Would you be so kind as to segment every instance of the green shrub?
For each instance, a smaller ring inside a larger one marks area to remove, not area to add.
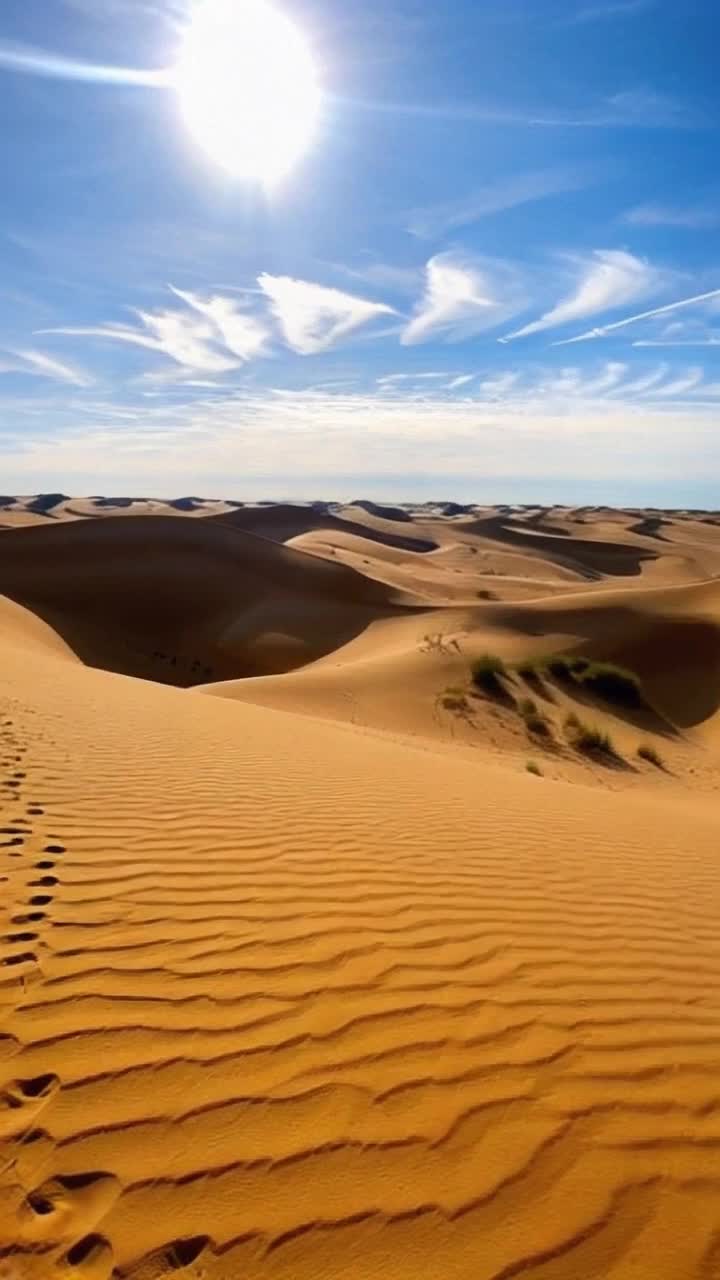
[[[543,669],[543,665],[541,661],[536,659],[528,658],[515,664],[515,670],[520,677],[529,681],[536,680],[542,673]]]
[[[548,672],[558,680],[563,681],[569,681],[573,676],[573,659],[565,655],[556,655],[548,659],[545,665]]]
[[[611,738],[606,732],[585,723],[575,716],[567,718],[565,724],[574,747],[585,754],[595,756],[617,757],[617,753]]]
[[[578,676],[587,670],[590,665],[590,660],[584,657],[579,656],[570,659],[570,668],[574,676]]]
[[[478,687],[489,693],[497,693],[502,690],[501,679],[508,674],[505,664],[499,656],[491,654],[484,654],[472,663],[471,672],[473,683]]]
[[[638,757],[646,761],[659,769],[664,769],[664,763],[660,755],[652,744],[644,743],[638,747],[637,752]]]
[[[556,680],[566,682],[573,681],[581,688],[603,700],[627,708],[639,708],[645,705],[645,701],[640,680],[632,671],[608,662],[596,661],[580,656],[574,657],[560,654],[552,656],[545,665],[547,670]]]
[[[542,771],[537,763],[530,759],[526,764],[526,771],[534,776],[543,777]]]
[[[613,664],[602,662],[591,662],[576,677],[580,686],[606,701],[625,707],[637,708],[645,705],[640,680],[633,672]]]
[[[540,737],[549,738],[551,735],[551,730],[547,720],[541,714],[525,717],[525,724],[527,729],[530,734]]]

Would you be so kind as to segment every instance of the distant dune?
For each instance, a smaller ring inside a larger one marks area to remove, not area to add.
[[[717,1280],[718,1268],[720,1005],[716,994],[720,897],[720,523],[714,513],[519,506],[286,504],[45,496],[0,499],[0,926],[0,1277],[4,1280],[595,1280]],[[496,674],[472,677],[472,663],[490,655]]]

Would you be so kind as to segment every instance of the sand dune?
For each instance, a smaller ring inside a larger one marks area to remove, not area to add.
[[[600,579],[557,578],[554,559],[528,557],[558,588],[529,599],[430,601],[378,581],[375,571],[399,570],[421,582],[420,560],[455,578],[466,526],[492,514],[419,512],[395,527],[435,542],[440,552],[407,552],[385,542],[382,514],[365,573],[332,557],[327,538],[359,562],[355,532],[328,526],[292,536],[321,539],[312,555],[198,513],[192,511],[48,520],[0,537],[0,657],[0,877],[0,1276],[14,1280],[556,1280],[711,1280],[718,1272],[720,1010],[717,983],[720,582],[699,571],[692,586],[676,571],[678,555],[710,565],[719,545],[670,515],[653,565],[665,582],[603,571]],[[545,679],[536,697],[558,731],[571,707],[611,728],[623,761],[615,768],[528,741],[513,702],[530,688],[511,676],[508,699],[473,698],[473,724],[441,709],[442,690],[467,678],[471,658],[487,649],[513,659],[562,649],[625,662],[641,675],[650,702],[638,711],[584,702],[582,690]],[[270,674],[193,689],[166,687],[174,677],[130,679],[132,645],[144,652],[161,638],[251,672],[255,662]],[[502,515],[562,544],[585,539],[571,512],[530,510]],[[618,542],[631,547],[639,514],[601,512],[600,557],[613,524]],[[659,743],[667,768],[632,761],[640,739]],[[528,754],[542,761],[544,778],[525,772]]]
[[[185,685],[216,677],[282,670],[305,663],[345,642],[375,618],[413,606],[409,598],[352,570],[212,521],[140,516],[55,524],[4,533],[0,561],[0,590],[43,616],[86,662],[129,674]]]
[[[371,523],[364,524],[356,522],[347,516],[340,517],[320,508],[287,504],[277,504],[269,507],[247,507],[213,517],[224,524],[277,541],[287,542],[309,532],[333,530],[342,537],[355,535],[388,546],[414,552],[429,551],[435,549],[435,543],[417,536],[403,536],[401,532],[387,531],[385,520],[380,530],[376,530]]]

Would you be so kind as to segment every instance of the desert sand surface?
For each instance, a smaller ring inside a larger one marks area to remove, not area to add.
[[[0,536],[0,1278],[14,1280],[715,1280],[720,1276],[720,808],[720,516],[713,512],[315,502],[247,504],[189,498],[172,501],[37,496],[0,499]],[[626,667],[640,681],[637,701],[619,702],[546,665],[557,655]],[[610,736],[611,750],[580,750],[572,717]],[[506,664],[485,686],[472,681],[472,662],[490,653]]]

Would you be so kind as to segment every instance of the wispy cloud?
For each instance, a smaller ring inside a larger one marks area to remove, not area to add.
[[[478,389],[479,394],[486,398],[491,399],[501,398],[507,395],[519,381],[520,373],[508,371],[485,379],[479,384]]]
[[[0,356],[0,373],[26,373],[79,388],[87,388],[93,385],[93,379],[85,371],[57,360],[42,352],[32,349],[19,349],[8,352],[9,359]]]
[[[175,295],[186,303],[188,307],[207,320],[215,331],[219,340],[225,348],[243,362],[249,361],[263,352],[269,335],[266,326],[254,316],[241,310],[234,299],[219,295],[203,299],[196,293],[173,288]]]
[[[704,379],[704,370],[700,365],[688,370],[687,372],[673,380],[656,387],[649,391],[648,395],[669,399],[681,397],[698,388]]]
[[[173,290],[187,306],[187,312],[168,308],[152,312],[135,310],[140,322],[138,326],[116,323],[92,326],[66,326],[39,331],[63,336],[96,338],[139,347],[162,354],[187,370],[208,373],[223,373],[234,369],[242,362],[263,351],[269,332],[260,322],[240,310],[235,300],[219,297],[202,300],[196,294]]]
[[[576,109],[506,105],[502,103],[430,102],[342,100],[346,105],[375,113],[433,119],[443,119],[456,122],[471,121],[513,127],[565,129],[653,129],[658,128],[681,129],[704,127],[708,121],[695,108],[665,92],[641,86],[621,91],[590,103],[579,104]]]
[[[139,16],[164,18],[169,21],[182,18],[187,11],[187,4],[182,0],[63,0],[65,6],[71,10],[80,13],[85,17],[103,21],[116,21],[123,18],[128,18],[136,22]]]
[[[662,363],[655,368],[624,384],[623,390],[625,395],[630,396],[639,395],[664,381],[668,373],[669,367],[666,363]]]
[[[572,25],[616,18],[627,18],[648,12],[655,7],[656,0],[599,0],[595,3],[585,5],[569,16],[567,22]]]
[[[376,380],[378,386],[390,386],[410,381],[439,380],[447,379],[448,375],[447,372],[431,371],[424,371],[417,373],[412,373],[404,372],[385,375]]]
[[[577,342],[586,341],[605,336],[609,333],[644,320],[671,313],[686,307],[693,306],[720,297],[720,288],[679,300],[669,304],[639,313],[561,341],[553,345],[566,345]]]
[[[118,406],[87,402],[83,425],[75,406],[62,410],[62,429],[48,421],[48,405],[20,404],[17,417],[22,429],[4,448],[4,473],[9,487],[20,487],[20,477],[35,477],[24,489],[39,488],[40,477],[63,475],[65,487],[96,492],[111,449],[114,477],[129,489],[177,493],[190,471],[204,492],[267,496],[270,476],[274,493],[310,497],[332,488],[333,496],[355,496],[346,490],[349,475],[355,491],[359,477],[384,477],[397,496],[409,497],[427,487],[427,475],[446,479],[450,493],[472,491],[477,475],[498,480],[525,502],[533,480],[543,476],[570,480],[569,489],[554,489],[557,496],[596,492],[602,482],[607,501],[628,476],[639,475],[638,490],[655,483],[675,486],[672,500],[679,502],[683,477],[703,478],[720,460],[717,420],[720,385],[705,381],[698,367],[668,375],[663,366],[643,372],[663,394],[631,394],[632,382],[619,383],[599,394],[596,386],[613,378],[617,370],[604,364],[592,369],[518,369],[501,398],[491,393],[489,379],[471,396],[458,396],[429,382],[424,397],[380,389],[373,393],[313,388],[274,394],[246,389],[169,404],[146,401]],[[294,433],[302,430],[306,469],[282,464]],[[624,477],[618,480],[616,444],[622,446]],[[242,490],[228,476],[241,475]]]
[[[596,250],[589,261],[582,263],[579,283],[573,292],[536,320],[499,340],[505,342],[568,324],[574,321],[618,307],[653,293],[664,283],[664,276],[648,263],[625,251],[613,250]]]
[[[623,214],[622,220],[630,225],[646,227],[666,226],[694,230],[701,230],[714,228],[720,224],[720,214],[716,208],[697,206],[676,207],[654,204],[643,204],[630,209]]]
[[[619,386],[627,373],[629,367],[624,362],[609,362],[603,371],[593,378],[586,381],[584,385],[584,394],[591,396],[600,395]]]
[[[172,74],[167,70],[137,69],[91,63],[19,43],[0,41],[0,69],[14,73],[57,79],[83,82],[157,88],[168,88],[172,82]]]
[[[447,252],[431,258],[426,267],[426,288],[415,314],[402,333],[402,345],[415,345],[439,336],[448,341],[457,341],[497,326],[519,311],[526,301],[516,274],[507,264]]]
[[[333,271],[355,281],[360,280],[363,284],[401,294],[412,294],[417,292],[422,285],[423,271],[421,267],[411,267],[376,261],[370,261],[365,264],[351,266],[335,263],[328,264]]]
[[[300,354],[309,355],[325,351],[357,329],[380,316],[395,314],[392,307],[314,283],[286,276],[274,276],[264,273],[257,279],[260,289],[269,301],[272,312],[288,345]]]
[[[467,385],[474,381],[477,375],[471,374],[464,374],[457,377],[448,382],[448,390],[455,390]]]
[[[510,208],[554,195],[578,189],[586,184],[587,178],[570,171],[550,169],[511,175],[495,181],[459,200],[440,203],[415,210],[408,215],[406,222],[407,230],[416,237],[428,239],[438,238],[451,231]]]
[[[632,343],[633,348],[682,348],[715,347],[720,346],[720,333],[701,338],[672,340],[674,339],[654,339],[637,340]]]

